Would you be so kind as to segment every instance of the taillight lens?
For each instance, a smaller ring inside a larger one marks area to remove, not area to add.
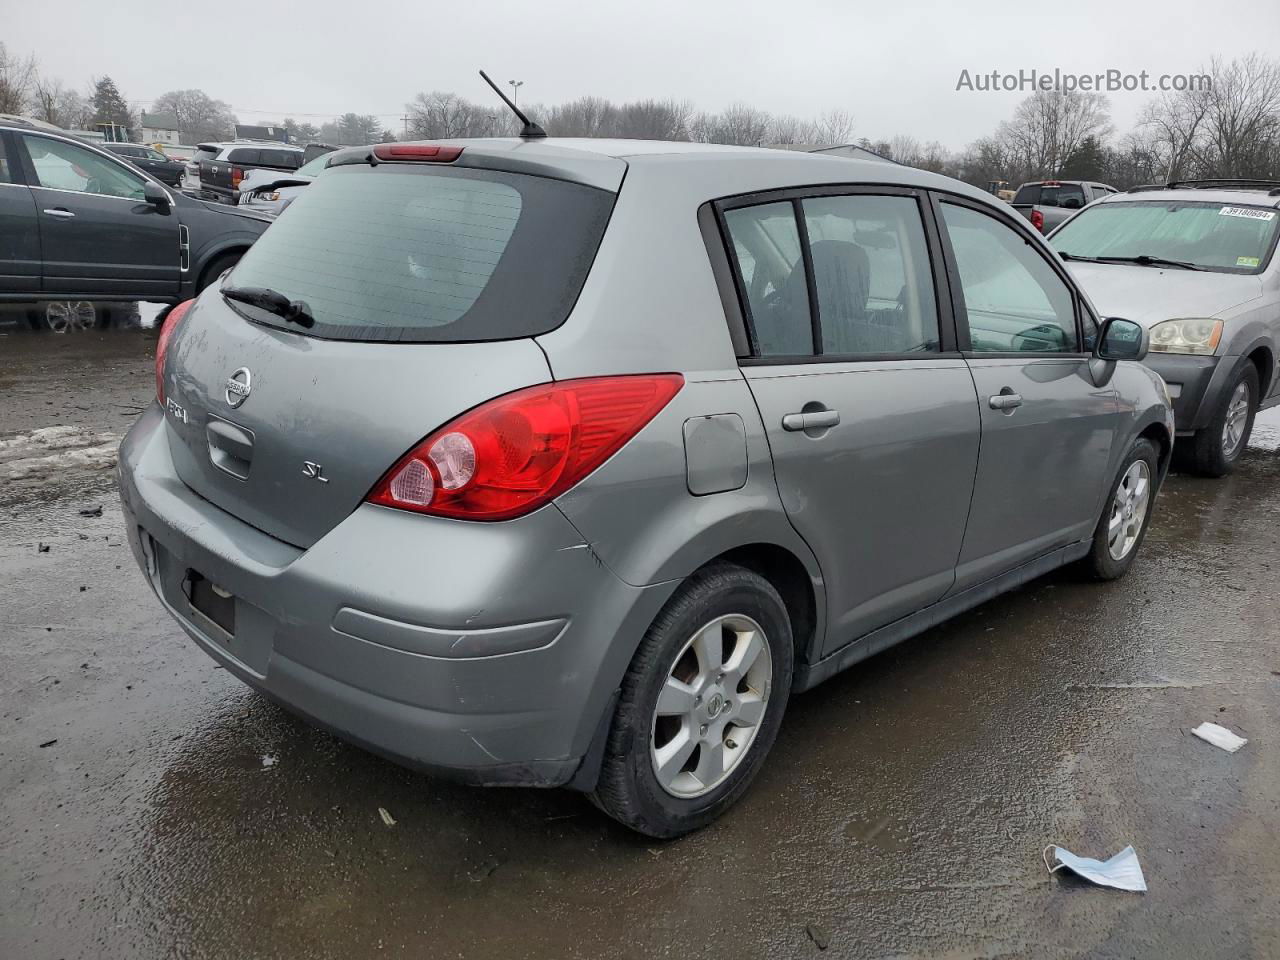
[[[375,486],[366,500],[375,504],[439,516],[475,520],[505,520],[531,512],[563,493],[597,468],[653,419],[682,387],[684,378],[676,373],[579,379],[530,387],[487,402],[440,428],[408,452]]]
[[[156,345],[155,360],[155,375],[157,399],[162,405],[165,401],[164,378],[164,370],[168,346],[171,338],[180,321],[195,301],[187,300],[175,306],[169,311],[162,324]]]
[[[1041,211],[1032,209],[1030,220],[1033,226],[1038,231],[1043,232],[1044,222],[1044,218]]]
[[[234,166],[231,171],[231,184],[233,188],[239,187],[244,177],[243,169]]]

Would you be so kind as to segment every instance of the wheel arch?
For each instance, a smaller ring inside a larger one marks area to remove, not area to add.
[[[215,278],[210,272],[224,261],[232,257],[239,258],[247,252],[251,244],[245,243],[231,242],[213,249],[204,255],[197,270],[195,290],[197,294]]]

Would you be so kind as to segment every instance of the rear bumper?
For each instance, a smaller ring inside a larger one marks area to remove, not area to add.
[[[1144,363],[1161,375],[1169,388],[1173,401],[1177,434],[1186,435],[1206,427],[1237,358],[1231,357],[1201,356],[1149,353]]]
[[[365,504],[306,552],[270,537],[198,497],[174,473],[163,414],[154,405],[131,430],[120,450],[120,483],[131,547],[160,600],[195,643],[245,683],[336,734],[407,765],[477,784],[560,785],[590,786],[581,769],[641,635],[674,588],[674,583],[638,588],[625,584],[600,564],[563,515],[553,506],[507,524],[471,524],[416,516]],[[235,596],[235,633],[231,636],[193,608],[183,584],[192,569]]]
[[[205,185],[202,181],[199,190],[200,199],[226,204],[235,205],[239,203],[239,190]]]

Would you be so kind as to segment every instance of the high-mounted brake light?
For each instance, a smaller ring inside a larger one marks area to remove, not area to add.
[[[506,520],[529,513],[571,488],[621,448],[658,414],[684,385],[680,374],[605,377],[563,381],[522,389],[480,405],[437,430],[409,451],[374,487],[367,498],[370,503],[444,517],[474,520]]]
[[[162,405],[165,401],[165,394],[163,377],[168,345],[175,330],[185,314],[195,302],[192,298],[179,304],[169,311],[162,324],[157,341],[155,355],[155,375],[157,399]]]
[[[376,158],[383,161],[419,161],[449,163],[457,160],[463,151],[464,147],[426,144],[379,144],[374,147],[373,153]]]
[[[1044,219],[1043,214],[1040,210],[1032,209],[1030,217],[1030,221],[1036,230],[1043,233],[1044,225]]]

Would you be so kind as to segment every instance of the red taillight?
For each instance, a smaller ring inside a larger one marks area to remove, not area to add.
[[[162,324],[156,345],[155,358],[155,376],[157,398],[162,405],[165,400],[164,379],[164,369],[167,351],[170,340],[179,322],[195,301],[187,300],[175,306],[169,311]]]
[[[374,147],[373,153],[376,158],[383,161],[404,160],[448,163],[457,160],[463,151],[464,147],[423,144],[379,144]]]
[[[242,169],[237,167],[232,167],[231,172],[231,184],[233,188],[238,188],[244,177],[244,173]]]
[[[677,374],[608,377],[572,380],[526,388],[482,404],[440,428],[408,452],[375,486],[367,498],[371,503],[445,517],[475,520],[504,520],[528,513],[560,495],[588,475],[639,432],[679,391],[685,380]]]
[[[1043,233],[1044,223],[1044,218],[1041,211],[1033,209],[1031,212],[1030,220],[1034,228]]]

